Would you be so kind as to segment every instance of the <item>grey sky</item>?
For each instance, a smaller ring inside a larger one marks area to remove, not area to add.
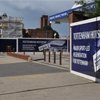
[[[39,27],[39,18],[44,14],[49,15],[49,16],[60,12],[65,11],[69,9],[73,6],[75,1],[73,0],[0,0],[0,15],[4,14],[2,13],[7,13],[8,16],[10,16],[23,17],[23,22],[25,26],[25,29],[34,29]],[[62,23],[58,25],[59,24],[52,23],[52,28],[58,31],[61,37],[62,36],[68,36],[69,34],[69,26],[68,22],[66,25],[66,23]]]

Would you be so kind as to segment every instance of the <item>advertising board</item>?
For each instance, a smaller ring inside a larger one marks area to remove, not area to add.
[[[99,80],[100,78],[100,21],[96,21],[94,22],[83,24],[72,26],[72,42],[71,49],[72,47],[71,60],[71,70],[77,72],[82,73],[82,74],[98,78]]]
[[[0,52],[6,52],[7,50],[7,46],[11,46],[13,50],[14,47],[16,52],[16,39],[0,39]]]
[[[67,39],[63,40],[65,39],[18,39],[18,52],[23,52],[24,49],[26,53],[27,52],[33,52],[33,49],[34,47],[36,52],[40,52],[44,50],[43,49],[47,50],[51,50],[51,52],[54,48],[54,51],[61,51],[63,47],[63,51],[67,51]]]

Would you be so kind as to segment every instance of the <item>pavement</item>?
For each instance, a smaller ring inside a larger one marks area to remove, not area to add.
[[[50,52],[50,63],[49,60],[49,53],[47,50],[46,55],[46,61],[44,61],[44,57],[43,52],[35,52],[35,54],[28,52],[29,53],[26,52],[25,54],[30,56],[32,59],[32,61],[36,62],[35,61],[39,63],[50,65],[55,66],[66,68],[66,66],[69,70],[70,59],[69,61],[70,55],[68,52],[63,52],[62,54],[62,58],[61,63],[62,63],[60,66],[60,52],[56,52],[56,61],[54,64],[54,53],[52,52]],[[21,54],[23,54],[22,52]]]
[[[37,54],[31,56],[34,58],[31,62],[30,62],[20,59],[8,56],[6,54],[0,53],[0,100],[42,100],[99,100],[100,98],[100,83],[96,83],[92,81],[75,75],[70,73],[69,70],[69,54],[67,53],[63,54],[63,61],[62,65],[59,65],[59,61],[55,62],[57,63],[55,64],[52,62],[49,63],[47,59],[49,58],[47,58],[45,63],[43,60],[44,59],[39,59],[43,57],[43,54],[35,53]],[[53,56],[52,54],[51,61],[53,60]],[[59,55],[59,53],[57,57],[58,59]]]

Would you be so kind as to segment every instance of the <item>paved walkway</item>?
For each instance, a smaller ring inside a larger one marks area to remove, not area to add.
[[[8,56],[7,55],[6,53],[0,53],[0,64],[7,64],[14,63],[25,62],[27,61],[23,60],[16,58]]]
[[[37,61],[39,63],[47,64],[55,66],[66,67],[64,68],[69,68],[70,59],[69,61],[70,54],[66,52],[63,52],[62,55],[62,63],[60,66],[60,59],[59,61],[60,57],[60,52],[56,52],[56,62],[54,65],[54,55],[51,51],[50,59],[50,63],[49,60],[49,54],[50,53],[46,52],[46,61],[44,61],[44,56],[42,52],[38,53],[37,51],[35,54],[35,55],[32,53],[27,53],[27,52],[24,54],[29,55],[30,55],[32,59],[33,62]]]
[[[67,64],[67,66],[58,66],[54,64],[53,63],[48,65],[44,63],[48,63],[49,62],[42,63],[43,60],[29,62],[19,59],[7,56],[2,54],[2,56],[0,53],[0,100],[99,100],[100,98],[100,84],[84,78],[71,74],[68,69],[69,68]],[[4,63],[7,58],[8,60],[8,62]]]

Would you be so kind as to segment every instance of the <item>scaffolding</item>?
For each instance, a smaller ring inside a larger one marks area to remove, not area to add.
[[[2,32],[1,37],[4,38],[9,38],[7,37],[12,38],[21,38],[22,36],[22,19],[24,18],[20,17],[14,17],[8,16],[10,17],[6,16],[2,16]]]

